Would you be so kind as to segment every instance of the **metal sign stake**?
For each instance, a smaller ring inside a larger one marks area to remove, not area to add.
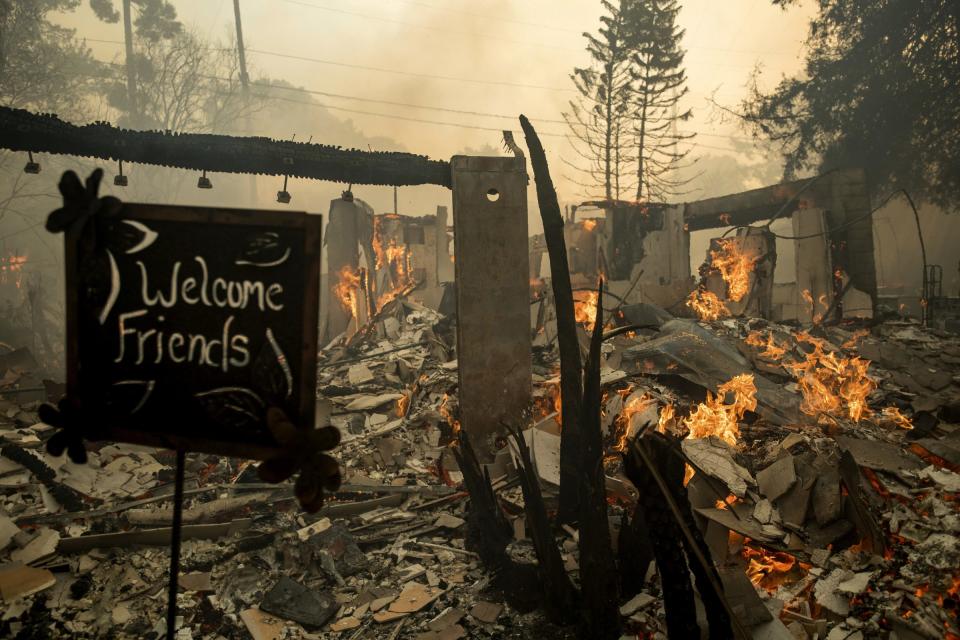
[[[182,513],[182,508],[184,489],[185,457],[185,451],[179,448],[176,453],[176,468],[173,518],[171,530],[171,544],[170,571],[168,597],[167,622],[166,624],[168,640],[174,640],[176,636],[176,628],[178,579],[180,560]]]

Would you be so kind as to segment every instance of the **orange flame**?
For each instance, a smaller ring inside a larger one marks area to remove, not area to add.
[[[588,232],[592,232],[596,228],[598,223],[596,219],[585,219],[581,221],[581,225],[584,230]]]
[[[657,428],[657,431],[661,433],[667,433],[668,428],[673,425],[676,411],[673,403],[663,406],[660,411]]]
[[[396,415],[401,418],[405,416],[411,400],[410,396],[405,394],[397,400],[396,405]]]
[[[770,592],[775,592],[780,585],[791,580],[791,576],[787,575],[799,564],[793,556],[783,552],[772,552],[758,547],[750,546],[745,544],[742,549],[742,557],[748,561],[746,572],[751,581],[757,586],[761,587]]]
[[[687,438],[693,439],[716,436],[733,446],[737,446],[739,434],[739,422],[747,411],[753,411],[757,408],[755,379],[752,374],[740,374],[718,387],[718,393],[715,398],[708,390],[706,401],[698,405],[682,423],[689,431]],[[732,393],[734,397],[732,404],[725,404],[725,396]]]
[[[772,330],[768,333],[765,341],[759,331],[752,331],[745,340],[746,344],[765,349],[757,355],[771,360],[778,361],[786,353],[786,349],[776,344]]]
[[[694,310],[699,318],[704,321],[714,321],[731,314],[722,301],[712,292],[704,289],[697,289],[692,292],[687,299],[686,306]]]
[[[452,397],[445,393],[439,406],[438,411],[444,419],[450,426],[454,435],[458,434],[461,428],[460,422],[454,415],[454,410],[451,405],[452,403]]]
[[[740,302],[750,291],[750,276],[760,256],[752,252],[744,251],[736,238],[718,240],[718,250],[710,250],[711,266],[719,271],[727,287],[727,297],[734,302]]]
[[[580,300],[574,300],[575,321],[585,326],[587,332],[592,332],[597,314],[598,302],[598,292],[590,291]]]
[[[396,298],[405,290],[414,284],[412,256],[406,245],[398,244],[394,238],[389,238],[384,242],[382,226],[382,216],[375,216],[374,221],[374,231],[372,243],[376,259],[376,267],[378,271],[386,269],[389,275],[390,289],[382,292],[378,295],[377,306],[381,308]]]
[[[906,430],[910,430],[914,428],[912,422],[907,416],[903,415],[897,407],[893,406],[889,406],[882,409],[881,413],[884,420]]]
[[[823,319],[823,313],[817,312],[815,310],[818,303],[821,306],[825,312],[829,309],[829,305],[826,294],[821,294],[818,298],[817,303],[815,303],[812,294],[808,289],[804,289],[801,293],[801,295],[807,303],[808,307],[808,312],[811,314],[814,324],[819,324]]]
[[[878,386],[867,374],[870,362],[859,357],[845,358],[838,356],[836,352],[826,350],[826,342],[801,331],[797,337],[798,342],[806,342],[813,345],[813,351],[807,355],[805,361],[786,365],[792,370],[802,394],[801,411],[812,416],[828,415],[838,417],[846,417],[856,422],[871,415],[872,411],[867,404],[867,398]]]
[[[338,273],[339,282],[334,286],[334,292],[342,308],[355,319],[359,318],[359,302],[360,274],[350,265],[345,265]]]
[[[842,345],[843,348],[848,350],[853,349],[857,347],[860,340],[865,336],[869,335],[869,331],[865,329],[861,329],[854,332],[854,334],[846,341]]]
[[[629,437],[633,434],[631,430],[632,417],[645,410],[655,403],[655,400],[644,394],[638,396],[634,395],[630,397],[622,410],[618,419],[620,433],[617,444],[613,447],[617,451],[625,451]],[[629,393],[631,389],[628,389],[621,393]]]

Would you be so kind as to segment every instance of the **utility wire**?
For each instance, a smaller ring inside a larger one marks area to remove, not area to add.
[[[562,92],[576,92],[571,88],[563,88],[540,85],[462,77],[440,75],[436,74],[422,73],[345,63],[315,58],[255,49],[246,49],[250,52],[288,59],[298,60],[327,65],[414,77],[418,77],[439,80],[477,84],[491,86],[504,86],[514,88],[523,88]]]
[[[268,100],[275,100],[347,113],[392,119],[403,121],[484,131],[502,132],[504,127],[490,127],[404,116],[395,114],[369,111],[344,107],[313,101],[304,101],[272,95],[261,96]],[[397,106],[435,110],[475,116],[503,118],[513,121],[516,117],[504,115],[410,104],[361,98],[302,88],[286,86],[259,81],[251,81],[251,86],[331,97],[390,104]],[[692,149],[701,148],[735,153],[739,151],[728,147],[722,147],[690,142]],[[545,137],[566,138],[571,134],[545,131],[540,134]],[[230,82],[232,78],[210,75],[203,75],[204,78],[225,82]],[[544,122],[563,123],[562,121],[533,118],[537,121]],[[99,61],[109,66],[123,67],[118,63]]]
[[[247,48],[247,52],[311,62],[322,64],[327,64],[387,73],[395,73],[435,79],[548,90],[553,91],[575,91],[570,89],[494,81],[487,81],[468,78],[461,78],[409,72],[341,63],[302,56]],[[516,116],[511,115],[451,108],[420,104],[416,104],[346,95],[316,90],[295,88],[261,82],[250,83],[272,88],[303,92],[333,98],[452,113],[475,116],[514,120]],[[735,140],[752,141],[749,137],[698,131],[684,131],[680,133],[691,133],[704,136]],[[534,121],[553,124],[568,124],[565,120],[553,118],[530,118]],[[123,45],[122,41],[86,38],[87,41],[110,44]],[[232,51],[232,48],[222,48],[208,47],[207,50],[222,51]],[[715,147],[704,147],[730,151],[737,150]]]
[[[450,30],[446,28],[408,22],[382,16],[347,10],[341,8],[314,4],[300,0],[281,0],[287,3],[344,15],[405,26],[411,28],[437,32],[450,36],[478,38],[509,43],[524,46],[528,46],[581,53],[584,49],[558,46],[542,42],[514,40],[490,35]],[[581,29],[558,27],[539,23],[515,20],[448,8],[410,0],[399,0],[404,4],[428,8],[438,11],[448,12],[500,23],[508,23],[557,31],[580,35],[585,31]],[[794,56],[794,52],[780,51],[763,51],[734,49],[694,45],[688,45],[683,48],[690,50],[700,50],[749,55],[771,55]],[[744,65],[724,65],[742,69]]]
[[[372,14],[356,12],[328,6],[312,4],[301,0],[281,0],[286,3],[343,15],[399,25],[409,28],[436,32],[449,37],[459,38],[476,38],[507,43],[515,45],[581,53],[583,50],[579,48],[565,47],[539,42],[517,40],[463,31],[451,30],[443,27],[418,24]]]
[[[303,61],[332,66],[412,77],[418,77],[439,80],[477,84],[491,86],[504,86],[514,88],[523,88],[562,92],[576,92],[571,88],[563,88],[540,85],[481,79],[415,72],[356,64],[296,55],[250,48],[246,48],[246,52],[287,59]],[[112,44],[124,44],[123,42],[112,40],[85,38],[87,41]],[[207,50],[218,51],[233,51],[233,48],[207,47]]]

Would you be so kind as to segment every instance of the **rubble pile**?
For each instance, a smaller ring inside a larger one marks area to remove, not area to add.
[[[627,440],[648,429],[676,435],[687,463],[686,490],[734,611],[751,627],[755,637],[812,638],[960,638],[960,512],[957,501],[960,484],[960,377],[958,336],[924,329],[908,320],[888,321],[869,328],[818,327],[808,330],[757,319],[732,318],[709,323],[680,319],[661,320],[659,328],[615,337],[607,342],[603,422],[612,451],[622,450]],[[666,632],[655,578],[621,608],[631,633]],[[631,500],[610,490],[626,484],[619,455],[606,458],[610,499],[630,508]],[[653,315],[650,309],[627,308],[624,315]]]
[[[624,326],[603,343],[602,412],[608,499],[613,539],[638,496],[624,474],[621,451],[648,430],[674,435],[687,465],[686,490],[732,608],[757,638],[960,638],[960,512],[960,339],[902,319],[861,326],[809,328],[732,317],[708,323],[676,318],[647,304],[619,308],[614,322]],[[386,304],[368,325],[327,345],[318,362],[318,423],[339,427],[343,485],[317,515],[305,515],[296,505],[290,484],[262,484],[253,462],[200,454],[188,456],[177,638],[399,638],[434,639],[575,637],[575,630],[552,628],[537,609],[534,585],[518,584],[506,593],[469,544],[469,497],[452,451],[457,435],[457,367],[453,320],[400,296]],[[162,638],[166,600],[174,453],[125,444],[92,444],[86,466],[49,456],[42,446],[53,430],[37,420],[38,399],[25,400],[0,398],[0,592],[3,602],[0,636],[19,638]],[[548,320],[540,313],[536,336],[533,419],[524,436],[549,509],[555,509],[560,475],[559,369]],[[514,534],[507,553],[529,564],[536,558],[527,530],[514,446],[506,445],[485,468]],[[652,564],[635,592],[621,594],[624,629],[632,637],[666,637],[665,613],[656,566]],[[566,570],[578,581],[578,529],[566,524],[555,532]]]
[[[344,484],[316,516],[305,515],[295,503],[291,486],[260,483],[251,462],[199,454],[189,454],[183,517],[178,638],[394,638],[453,639],[463,637],[534,638],[546,623],[526,624],[523,615],[507,607],[475,553],[464,548],[466,495],[448,446],[454,432],[448,422],[456,408],[456,361],[450,359],[454,339],[449,322],[433,311],[404,299],[388,303],[364,334],[355,336],[348,350],[339,345],[320,355],[318,419],[338,426],[344,438],[337,452],[343,466]],[[24,638],[164,638],[174,458],[173,452],[123,444],[91,445],[86,466],[49,456],[42,446],[53,430],[37,421],[37,401],[22,405],[3,401],[0,456],[0,594],[3,600],[1,636]]]

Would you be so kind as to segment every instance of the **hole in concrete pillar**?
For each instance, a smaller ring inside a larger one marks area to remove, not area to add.
[[[499,200],[500,196],[500,192],[495,188],[491,188],[486,192],[487,199],[491,202],[495,202]]]

